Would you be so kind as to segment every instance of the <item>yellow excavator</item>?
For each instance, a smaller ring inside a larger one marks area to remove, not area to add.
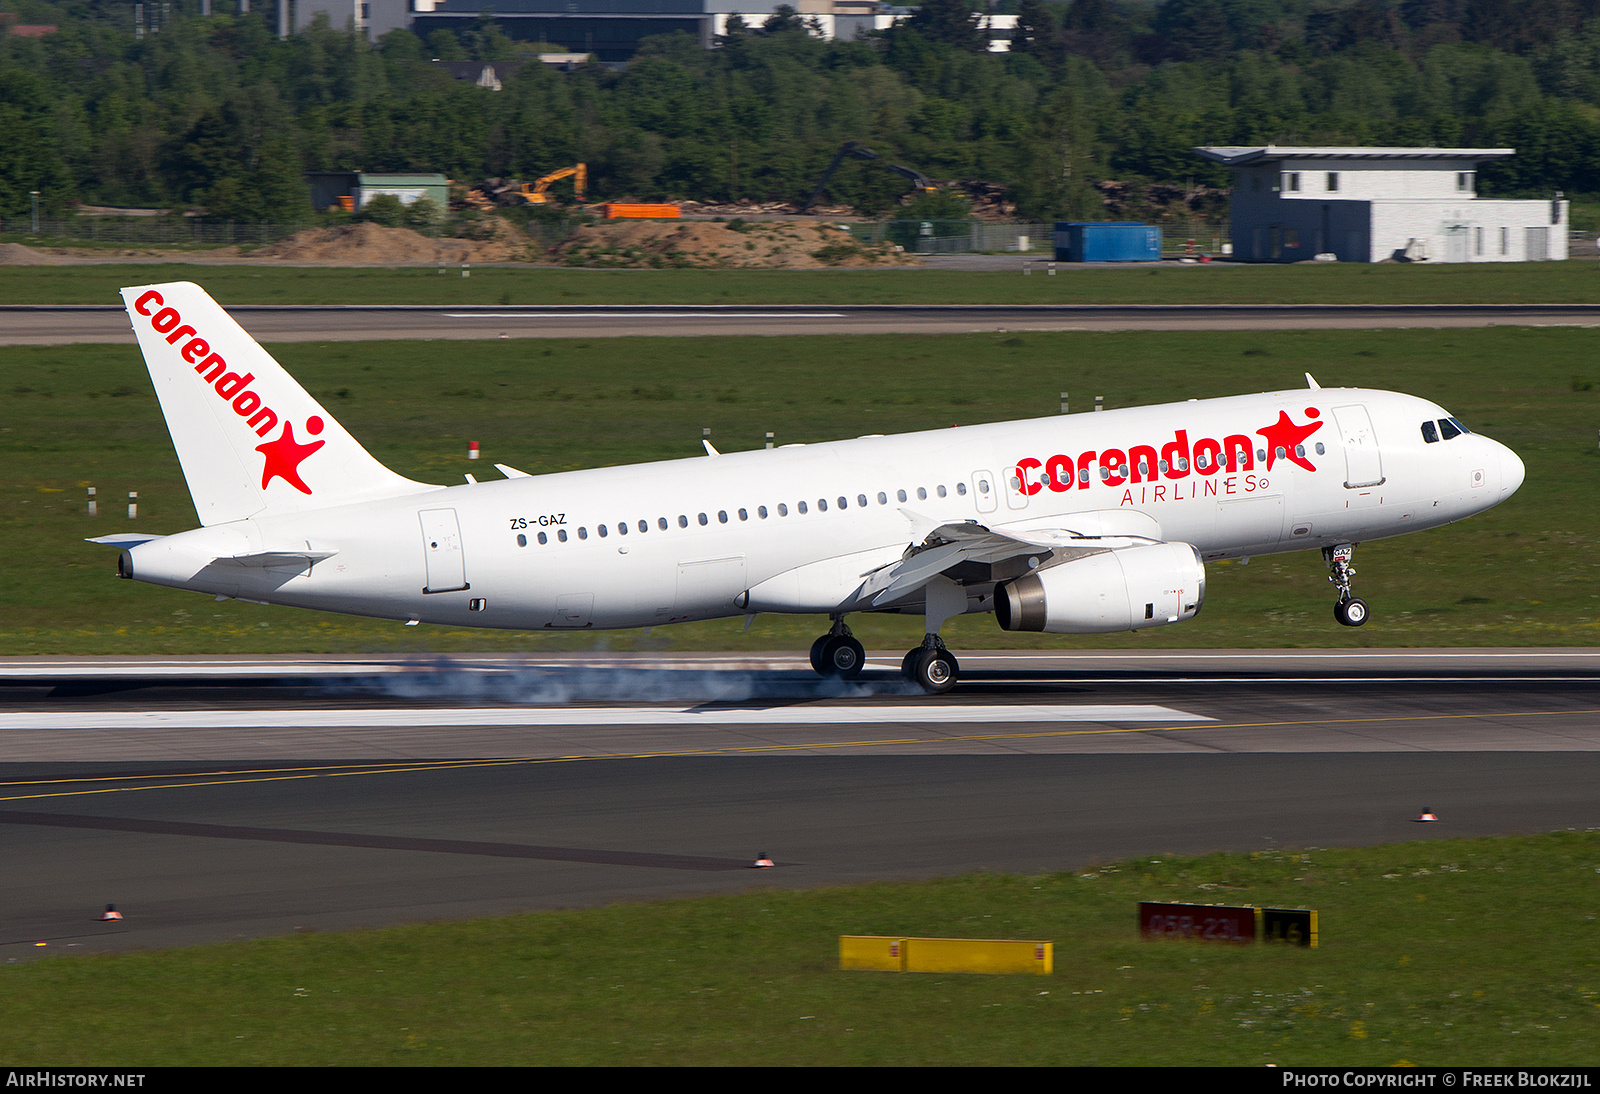
[[[528,204],[542,205],[548,204],[553,200],[547,192],[549,186],[555,182],[570,177],[574,177],[575,201],[582,203],[585,195],[587,177],[586,164],[578,164],[552,172],[540,178],[531,184],[524,183],[516,193]]]

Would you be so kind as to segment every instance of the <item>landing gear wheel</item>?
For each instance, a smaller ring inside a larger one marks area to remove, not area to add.
[[[849,635],[827,636],[823,643],[821,653],[822,666],[820,670],[824,675],[847,679],[853,679],[860,674],[865,662],[865,651],[861,643]]]
[[[958,679],[959,667],[955,658],[946,649],[923,649],[916,651],[913,674],[915,681],[929,694],[941,694],[953,688]]]
[[[821,675],[828,675],[826,664],[823,659],[823,648],[832,635],[826,634],[817,638],[810,647],[810,662],[814,671]]]
[[[917,647],[909,651],[903,659],[901,670],[903,676],[908,680],[916,681],[916,660],[924,651],[924,647]]]
[[[1350,627],[1358,627],[1364,624],[1369,618],[1369,610],[1364,601],[1358,598],[1338,601],[1334,609],[1335,619],[1342,625]]]

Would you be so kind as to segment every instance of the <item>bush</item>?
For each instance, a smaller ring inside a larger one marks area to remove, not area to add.
[[[387,227],[399,227],[406,214],[406,209],[395,195],[381,194],[367,200],[359,211],[358,219],[372,222]]]
[[[404,227],[427,234],[432,233],[443,223],[445,212],[438,203],[428,197],[422,197],[404,207],[400,223]]]

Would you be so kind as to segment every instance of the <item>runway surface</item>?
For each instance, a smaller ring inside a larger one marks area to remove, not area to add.
[[[1586,326],[1600,325],[1600,305],[1475,304],[1399,305],[885,305],[568,306],[233,306],[227,310],[257,339],[264,342],[355,341],[394,339],[473,339],[561,337],[954,333],[991,331],[1356,329],[1559,325]],[[49,345],[92,342],[135,343],[123,308],[113,305],[13,306],[0,306],[0,345]]]
[[[913,694],[884,653],[852,684],[821,682],[793,655],[592,655],[413,658],[16,658],[0,660],[0,890],[0,956],[6,960],[708,893],[934,876],[972,870],[1038,873],[1142,854],[1336,845],[1600,826],[1600,650],[1448,651],[1177,651],[1142,654],[962,652],[963,686],[944,698]],[[126,913],[120,924],[93,921],[106,902]],[[748,867],[763,850],[780,864],[768,871]],[[1414,823],[1424,805],[1441,821]]]

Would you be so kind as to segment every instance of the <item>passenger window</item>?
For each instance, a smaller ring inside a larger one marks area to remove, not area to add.
[[[702,526],[708,526],[708,517],[706,513],[703,512],[698,514],[698,523]]]
[[[788,514],[788,506],[784,503],[780,503],[777,507],[777,512],[780,517],[786,517]]]
[[[641,519],[638,523],[638,530],[642,533],[647,533],[649,525],[647,520]]]
[[[519,534],[516,538],[519,547],[527,547],[527,538],[525,534]]]
[[[544,532],[540,532],[537,537],[539,545],[547,545],[548,541],[547,534]]]
[[[1439,438],[1435,422],[1431,421],[1424,421],[1421,426],[1421,432],[1425,443],[1434,443],[1438,442]]]
[[[725,524],[728,523],[728,515],[726,511],[719,511],[718,514],[719,523]]]
[[[938,497],[943,498],[948,496],[947,488],[943,485],[939,485],[936,489]]]
[[[1325,447],[1322,442],[1318,442],[1315,447],[1315,451],[1319,456],[1325,454]]]
[[[906,491],[902,489],[897,492],[898,501],[903,503],[908,500]]]
[[[763,505],[758,507],[757,512],[759,518],[764,520],[768,518],[768,512],[767,507]]]
[[[630,531],[627,522],[620,522],[618,525],[618,531],[619,535],[626,535]]]
[[[926,500],[927,496],[926,488],[918,487],[916,492],[919,500]]]
[[[826,512],[828,507],[826,499],[818,499],[818,508],[819,512]]]
[[[581,540],[587,540],[587,528],[581,525],[578,529],[578,538]]]
[[[603,525],[598,526],[598,533],[601,538],[606,538],[608,535],[608,527],[602,524]]]
[[[959,496],[965,496],[967,493],[967,488],[965,482],[958,482],[956,486],[957,492]]]
[[[1439,426],[1441,435],[1441,439],[1447,441],[1461,435],[1461,430],[1456,428],[1451,419],[1447,418],[1439,421]]]
[[[887,494],[883,492],[879,492],[877,496],[880,505],[886,505],[888,502]]]
[[[797,510],[800,515],[804,515],[808,513],[807,503],[803,501],[797,502]]]
[[[678,518],[678,524],[680,528],[688,528],[688,520],[686,515],[680,515]]]
[[[857,502],[860,507],[865,507],[869,504],[866,495],[862,494],[863,495],[858,495]]]
[[[837,500],[839,509],[843,510],[848,508],[848,501],[846,497],[840,496]]]
[[[738,516],[741,521],[748,521],[748,513],[746,509],[740,508],[738,511]]]
[[[560,529],[557,533],[558,541],[563,543],[568,541],[568,536],[565,529]]]

